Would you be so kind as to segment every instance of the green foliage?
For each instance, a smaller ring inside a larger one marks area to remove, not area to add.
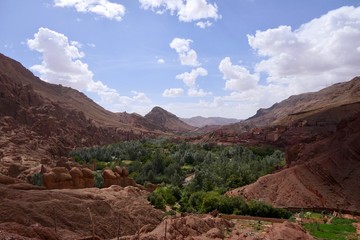
[[[246,203],[244,199],[240,197],[230,197],[222,194],[216,191],[205,192],[203,191],[199,191],[191,194],[187,193],[182,195],[183,196],[180,202],[181,207],[180,211],[192,212],[196,212],[207,213],[217,209],[220,213],[229,214],[236,214],[258,216],[263,217],[284,218],[288,218],[292,215],[289,211],[282,209],[274,208],[269,205],[257,201],[253,201]]]
[[[160,209],[164,209],[165,205],[165,204],[173,206],[174,205],[181,199],[181,192],[179,188],[175,186],[169,185],[171,186],[160,187],[150,194],[148,199],[155,207]]]
[[[38,186],[42,186],[43,184],[43,174],[39,173],[35,173],[32,177],[31,180],[32,184]]]
[[[164,185],[156,189],[149,197],[149,201],[157,208],[164,209],[166,205],[181,211],[206,213],[216,209],[222,213],[233,214],[246,214],[250,215],[285,218],[289,217],[288,212],[273,208],[262,203],[256,202],[247,203],[241,198],[231,198],[223,195],[227,190],[245,185],[254,182],[260,177],[273,171],[284,165],[284,152],[265,147],[248,148],[240,145],[222,146],[215,143],[192,144],[187,142],[175,143],[167,139],[145,139],[138,141],[121,142],[105,146],[73,150],[70,154],[77,162],[92,163],[95,159],[98,170],[111,167],[119,163],[127,166],[130,176],[134,178],[137,183],[142,184],[148,182]],[[101,188],[103,180],[100,174],[95,173],[95,185]],[[190,182],[184,185],[184,179],[189,176],[194,176]]]
[[[331,222],[330,224],[321,224],[317,222],[311,223],[307,223],[303,224],[306,230],[310,232],[314,237],[322,239],[338,240],[353,239],[357,239],[356,234],[356,228],[351,224],[355,221],[353,220],[338,218],[334,218]]]
[[[100,170],[111,167],[114,162],[120,162],[128,167],[130,175],[135,179],[137,183],[143,184],[145,182],[172,184],[178,186],[182,185],[186,176],[190,175],[195,173],[195,180],[190,184],[189,188],[193,191],[201,191],[199,190],[211,191],[217,188],[226,189],[238,187],[254,182],[258,178],[275,170],[275,169],[284,165],[284,153],[270,148],[260,147],[247,148],[239,145],[227,146],[219,146],[214,143],[192,144],[184,142],[177,144],[172,143],[169,139],[146,139],[139,141],[120,142],[106,146],[78,149],[71,152],[70,154],[77,162],[86,163],[91,163],[96,159],[97,170]]]
[[[94,187],[101,188],[102,188],[104,180],[100,172],[95,172],[94,177]]]

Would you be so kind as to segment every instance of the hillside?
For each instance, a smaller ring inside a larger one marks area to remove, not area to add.
[[[350,81],[336,84],[316,92],[297,95],[292,96],[282,102],[274,104],[273,106],[267,109],[259,109],[256,114],[245,121],[246,123],[258,126],[277,125],[288,125],[297,121],[310,118],[316,114],[318,115],[331,109],[337,108],[348,105],[355,104],[360,102],[360,77],[357,77]],[[332,121],[339,122],[339,120],[353,114],[353,112],[344,111],[340,114],[336,114],[333,116],[326,116],[325,121]],[[316,120],[320,120],[317,117]]]
[[[195,116],[197,117],[187,118],[181,118],[181,120],[188,124],[192,126],[201,128],[202,127],[213,125],[221,126],[230,124],[235,123],[240,121],[241,120],[230,118],[215,117],[211,117],[205,118],[207,117]]]
[[[162,126],[161,130],[165,131],[176,132],[186,132],[191,131],[195,129],[194,127],[189,125],[182,121],[175,115],[159,107],[154,107],[149,113],[144,116],[144,118],[148,120],[150,122],[155,125]]]
[[[165,131],[172,130],[168,126],[164,127],[158,124],[168,124],[173,121],[151,121],[137,114],[113,113],[104,109],[79,91],[59,85],[52,84],[42,81],[19,63],[5,56],[0,54],[0,149],[0,173],[14,177],[24,178],[30,173],[32,168],[40,163],[52,166],[57,164],[64,165],[69,152],[74,148],[107,144],[123,140],[128,140],[161,135],[168,135],[173,133]],[[179,131],[192,129],[184,123],[175,130]]]
[[[245,121],[248,124],[260,123],[262,119],[270,125],[253,129],[247,136],[249,142],[254,141],[281,146],[285,148],[287,153],[287,168],[277,173],[265,176],[252,184],[229,192],[230,195],[242,195],[249,199],[259,199],[278,206],[287,207],[312,208],[313,207],[339,209],[354,211],[360,210],[360,189],[357,189],[360,173],[360,78],[356,77],[351,81],[334,85],[315,93],[304,94],[292,97],[267,109],[259,111],[255,116]]]

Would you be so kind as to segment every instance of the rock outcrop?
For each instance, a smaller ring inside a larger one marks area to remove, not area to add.
[[[70,171],[64,167],[55,167],[49,172],[43,173],[43,185],[48,189],[72,189],[89,188],[94,187],[94,174],[90,169],[86,168],[81,169],[77,167],[73,167]]]
[[[116,166],[114,170],[108,169],[103,171],[102,174],[104,180],[103,185],[103,187],[109,187],[112,185],[118,185],[123,187],[128,186],[137,186],[136,182],[131,178],[128,177],[128,172],[126,168],[124,167],[122,167]]]

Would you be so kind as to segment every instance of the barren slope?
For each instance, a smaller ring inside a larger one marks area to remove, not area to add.
[[[310,116],[332,109],[347,105],[355,104],[360,102],[360,77],[356,77],[349,81],[335,84],[317,92],[307,93],[292,96],[285,100],[275,104],[269,108],[265,109],[259,109],[255,115],[244,121],[229,126],[228,128],[243,129],[245,125],[263,127],[273,125],[289,125],[300,120],[305,119]],[[343,118],[347,116],[338,116],[338,118]]]
[[[91,188],[93,189],[65,190],[21,190],[11,189],[11,185],[5,186],[0,184],[0,236],[14,236],[11,239],[41,239],[80,239],[86,236],[92,236],[92,227],[88,208],[90,210],[95,226],[95,234],[104,239],[115,238],[119,232],[119,236],[134,234],[144,225],[156,225],[160,223],[163,212],[155,209],[150,205],[146,198],[148,193],[133,187],[129,187],[123,188],[118,186],[114,186],[104,189]]]
[[[154,107],[149,113],[145,115],[145,119],[146,119],[150,122],[155,125],[161,126],[161,127],[163,131],[180,132],[186,132],[191,131],[195,129],[195,127],[189,125],[182,121],[175,115],[159,107]]]
[[[288,112],[286,117],[279,117],[277,122],[286,125],[278,135],[277,141],[287,148],[287,159],[288,168],[277,173],[265,176],[252,184],[229,192],[230,195],[242,195],[249,199],[260,199],[280,207],[314,208],[312,207],[339,209],[354,211],[360,211],[360,190],[359,186],[360,178],[360,78],[356,78],[349,82],[337,84],[316,94],[311,94],[307,105],[304,98],[301,104],[295,104],[293,112]],[[276,116],[276,107],[267,111],[263,116]],[[262,116],[257,116],[253,119],[259,120]],[[293,124],[301,121],[302,124]],[[288,104],[288,110],[292,106]],[[284,102],[279,104],[284,106]]]
[[[44,164],[53,165],[65,160],[61,157],[67,157],[70,150],[76,147],[80,147],[107,144],[122,140],[127,140],[156,135],[163,133],[155,128],[145,118],[123,113],[115,114],[104,109],[83,94],[73,89],[57,85],[47,83],[36,77],[19,63],[5,56],[0,54],[0,164],[0,173],[11,176],[23,178],[27,175],[26,171],[40,163]]]

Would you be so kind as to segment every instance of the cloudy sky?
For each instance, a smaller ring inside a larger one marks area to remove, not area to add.
[[[255,114],[258,108],[268,107],[294,94],[318,90],[337,82],[346,81],[360,74],[360,0],[297,0],[293,1],[279,0],[50,0],[44,1],[0,0],[0,52],[20,62],[45,81],[71,87],[83,92],[106,109],[117,112],[136,112],[144,115],[155,106],[160,106],[181,117],[204,116],[216,116],[243,119]]]

